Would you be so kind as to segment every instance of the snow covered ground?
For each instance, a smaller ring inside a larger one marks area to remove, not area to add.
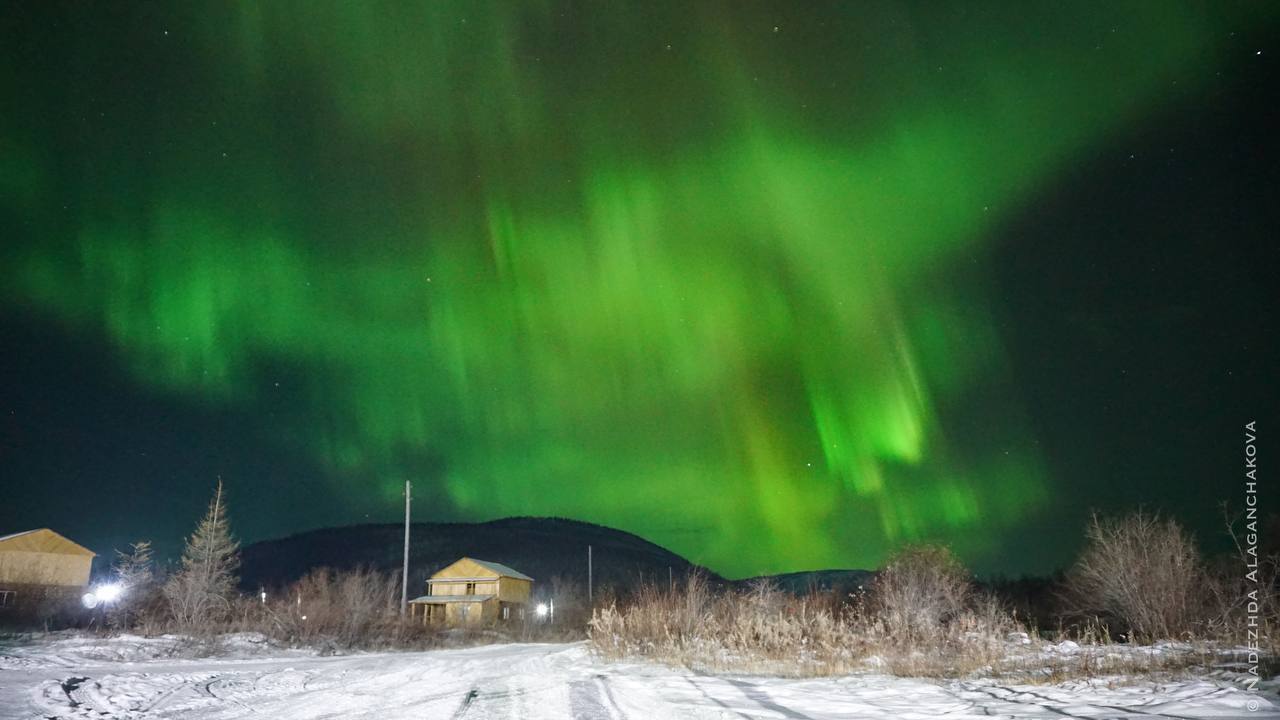
[[[987,680],[947,681],[911,680],[870,673],[835,679],[796,680],[742,676],[711,676],[654,665],[604,662],[593,657],[584,644],[514,644],[414,653],[374,653],[332,657],[275,649],[256,637],[233,637],[228,652],[214,659],[181,658],[179,638],[60,639],[0,649],[0,718],[190,718],[194,719],[257,718],[296,720],[316,718],[448,719],[516,718],[520,719],[637,720],[736,718],[832,719],[877,718],[1280,718],[1274,695],[1252,695],[1227,681],[1205,679],[1174,682],[1075,682],[1052,685],[1016,685]]]

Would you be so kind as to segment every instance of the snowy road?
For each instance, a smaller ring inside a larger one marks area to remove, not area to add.
[[[568,645],[507,645],[418,653],[370,654],[327,658],[299,656],[238,660],[116,662],[95,665],[0,656],[0,718],[190,718],[194,719],[261,718],[288,720],[335,718],[479,720],[488,718],[606,720],[660,720],[666,718],[781,718],[785,719],[924,718],[1280,718],[1272,703],[1220,682],[1140,683],[1111,688],[1086,684],[1007,686],[990,681],[932,682],[871,675],[815,680],[707,676],[658,666],[609,663],[593,659],[582,644]],[[1249,712],[1249,700],[1260,702],[1260,709]]]

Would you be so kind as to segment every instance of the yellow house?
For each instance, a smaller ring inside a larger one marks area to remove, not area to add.
[[[49,529],[37,529],[0,537],[0,611],[28,607],[52,596],[74,596],[89,584],[92,561],[95,553]]]
[[[421,617],[424,623],[440,622],[449,625],[473,625],[524,619],[531,594],[533,579],[507,566],[497,563],[464,557],[434,574],[427,581],[427,594],[410,601],[411,617]]]

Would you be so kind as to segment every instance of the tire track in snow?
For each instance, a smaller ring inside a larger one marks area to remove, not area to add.
[[[606,675],[598,674],[595,677],[600,689],[613,711],[613,716],[619,720],[627,720],[626,716],[613,693],[609,685],[609,680]]]
[[[815,720],[810,716],[774,701],[767,693],[749,682],[727,678],[720,678],[704,675],[698,675],[701,679],[715,683],[723,683],[735,689],[739,694],[750,702],[764,710],[774,713],[788,720]],[[737,709],[711,694],[690,677],[685,679],[703,696],[728,711],[733,713],[739,717],[750,720],[751,716]]]
[[[959,686],[967,692],[982,694],[1006,704],[1021,707],[1036,707],[1051,713],[1076,720],[1092,720],[1089,716],[1074,715],[1059,708],[1044,704],[1020,702],[1009,697],[999,695],[987,688],[971,686],[963,683]],[[991,707],[981,706],[986,714],[991,715]],[[956,696],[962,700],[967,699]]]
[[[727,678],[726,682],[737,689],[747,698],[761,707],[778,713],[789,720],[815,720],[810,716],[773,701],[768,693],[749,683],[744,681]]]
[[[525,718],[523,705],[534,696],[559,690],[566,686],[561,682],[545,683],[530,687],[511,687],[509,678],[493,677],[482,683],[475,685],[466,693],[452,716],[453,720],[460,720],[464,718]],[[589,716],[594,720],[596,716]]]
[[[60,683],[60,687],[70,705],[71,709],[77,711],[86,704],[87,700],[82,689],[83,684],[91,678],[78,676],[65,679]],[[96,707],[91,709],[98,710]]]
[[[473,687],[467,693],[462,700],[460,705],[453,715],[453,720],[459,720],[464,717],[479,693],[477,689]]]
[[[185,691],[195,689],[200,679],[189,679],[176,681],[173,686],[161,691],[138,707],[138,712],[147,713],[163,709],[169,705],[180,695]]]
[[[704,688],[694,681],[693,677],[684,677],[685,681],[701,694],[705,698],[718,705],[726,711],[746,720],[752,720],[751,717],[735,709],[723,701],[707,692]]]
[[[1121,716],[1133,716],[1157,718],[1172,720],[1200,720],[1189,716],[1147,711],[1136,706],[1124,706],[1085,702],[1070,703],[1032,690],[1008,688],[1000,686],[985,688],[963,683],[959,686],[968,691],[981,693],[997,700],[1017,706],[1040,708],[1051,713],[1079,720],[1090,720],[1099,716],[1091,712],[1086,715],[1079,715],[1068,712],[1059,706],[1071,704],[1088,708],[1121,713]],[[1019,695],[1034,698],[1040,702],[1028,702],[1018,699]],[[996,690],[1003,691],[1004,695],[996,694]],[[1103,713],[1106,717],[1111,717],[1110,713]]]
[[[606,676],[598,674],[589,679],[574,680],[569,682],[569,708],[573,720],[625,720],[625,717],[608,687]]]
[[[230,677],[224,676],[216,676],[203,686],[204,691],[209,697],[231,702],[252,713],[257,714],[257,709],[241,700],[239,696],[246,694],[240,688],[246,686],[251,689],[255,687],[255,683],[234,675]]]

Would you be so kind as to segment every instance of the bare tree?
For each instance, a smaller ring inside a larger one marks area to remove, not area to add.
[[[1175,520],[1139,511],[1123,518],[1092,518],[1086,532],[1087,545],[1066,579],[1068,597],[1082,613],[1109,616],[1127,625],[1132,635],[1143,639],[1171,638],[1193,630],[1199,619],[1201,604],[1197,596],[1205,581],[1205,570],[1192,539]]]
[[[896,553],[872,583],[870,598],[873,612],[884,624],[884,630],[900,642],[919,642],[938,636],[944,624],[949,622],[964,610],[971,597],[972,585],[968,571],[947,547],[933,545],[906,546]]]
[[[238,544],[230,534],[221,480],[219,480],[215,495],[206,514],[186,543],[180,569],[170,577],[164,588],[164,593],[175,621],[179,625],[190,629],[225,618],[230,608],[230,601],[234,594],[239,564]]]

